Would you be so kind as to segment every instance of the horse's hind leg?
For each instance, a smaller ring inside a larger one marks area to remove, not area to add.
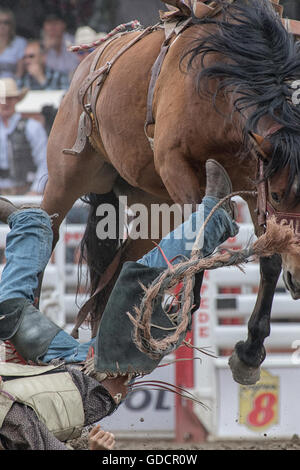
[[[281,259],[279,255],[273,255],[272,257],[260,259],[260,266],[261,280],[256,304],[252,314],[248,323],[248,337],[246,341],[242,341],[236,344],[234,352],[229,360],[229,364],[232,371],[234,380],[243,385],[251,385],[256,383],[260,377],[260,364],[264,361],[266,353],[264,346],[264,340],[270,333],[270,320],[272,304],[277,283],[281,270]]]
[[[110,192],[112,188],[114,180],[117,175],[114,169],[108,164],[101,162],[101,158],[91,150],[91,153],[79,157],[63,156],[69,160],[64,168],[60,171],[56,169],[52,174],[50,173],[48,182],[46,186],[44,195],[41,207],[50,215],[57,214],[57,217],[53,219],[54,246],[57,241],[58,237],[59,226],[75,202],[84,195],[90,193],[94,193],[101,194]],[[78,160],[74,162],[74,157]]]
[[[64,149],[71,149],[76,139],[80,109],[75,99],[75,104],[71,93],[69,92],[64,99],[56,118],[49,139],[47,151],[48,179],[41,207],[50,215],[58,213],[58,217],[53,220],[54,245],[58,238],[58,233],[59,227],[68,212],[72,207],[75,201],[82,196],[89,193],[96,193],[101,194],[108,193],[112,189],[117,173],[112,166],[105,162],[102,156],[95,152],[88,142],[85,150],[77,156],[64,153]]]

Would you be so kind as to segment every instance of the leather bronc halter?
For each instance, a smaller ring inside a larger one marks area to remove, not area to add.
[[[252,135],[258,144],[261,155],[258,156],[257,173],[257,217],[259,226],[265,230],[268,219],[275,216],[277,222],[290,225],[293,229],[296,237],[300,239],[300,213],[294,213],[277,211],[268,200],[268,182],[264,175],[264,162],[263,155],[267,159],[265,153],[261,147],[261,143],[257,142],[258,136]],[[262,141],[284,127],[280,124],[275,124],[268,132],[266,136],[262,140]]]
[[[267,181],[264,177],[264,161],[260,158],[258,162],[258,177],[259,181],[257,185],[257,214],[258,222],[259,226],[265,230],[268,219],[275,216],[277,222],[289,225],[293,228],[296,237],[300,239],[300,213],[294,213],[277,211],[268,200],[268,185]]]

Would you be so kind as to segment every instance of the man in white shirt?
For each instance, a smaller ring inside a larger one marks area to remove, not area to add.
[[[46,157],[48,136],[45,130],[41,123],[33,119],[24,119],[15,109],[18,102],[23,99],[27,92],[25,89],[19,90],[15,80],[11,78],[5,78],[0,80],[0,194],[12,195],[31,194],[33,195],[42,194],[47,180],[47,164]]]

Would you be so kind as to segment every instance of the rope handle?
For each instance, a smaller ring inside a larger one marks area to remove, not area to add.
[[[193,247],[191,255],[191,259],[193,259],[198,258],[200,250],[197,246],[198,246],[199,241],[208,223],[214,214],[219,208],[221,206],[229,199],[230,199],[235,196],[247,195],[249,196],[256,197],[258,192],[254,191],[236,191],[238,192],[233,192],[221,199],[214,207],[206,219],[201,228],[197,236],[194,244]]]

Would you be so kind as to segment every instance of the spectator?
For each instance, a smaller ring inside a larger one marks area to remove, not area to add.
[[[70,30],[75,31],[77,27],[87,24],[87,23],[93,12],[95,0],[43,0],[43,5],[46,11],[50,12],[54,11],[64,17],[67,21],[67,25]],[[115,2],[115,0],[108,0],[111,2]]]
[[[99,31],[109,31],[113,29],[117,24],[116,16],[119,5],[119,2],[115,0],[94,0],[94,5],[93,12],[89,20],[89,26],[94,29]]]
[[[42,46],[38,40],[29,41],[25,50],[24,59],[24,74],[19,81],[19,86],[28,88],[32,90],[54,90],[67,89],[69,86],[69,79],[67,74],[50,68],[46,64],[46,57]]]
[[[74,45],[79,46],[83,44],[89,45],[88,44],[92,43],[98,39],[104,38],[106,35],[106,33],[98,33],[88,26],[85,26],[78,28],[75,35]],[[82,62],[86,56],[88,56],[96,48],[92,47],[86,50],[81,50],[76,53],[80,62]]]
[[[76,55],[67,51],[67,45],[74,42],[74,37],[66,32],[66,23],[63,18],[54,13],[46,16],[43,26],[43,43],[46,53],[46,65],[50,68],[57,71],[65,73],[70,77],[73,73],[78,65],[79,61]]]
[[[45,130],[39,122],[33,119],[25,119],[15,110],[17,103],[23,99],[27,93],[27,89],[19,90],[16,81],[11,78],[5,78],[0,80],[0,188],[0,194],[12,195],[25,194],[37,195],[42,193],[46,182],[47,176],[46,150],[47,146],[47,135]]]
[[[41,25],[43,21],[45,14],[45,8],[44,1],[40,0],[14,0],[10,2],[9,8],[14,12],[16,23],[16,30],[18,35],[23,37],[27,39],[33,38],[38,38],[40,34]]]
[[[20,76],[22,72],[22,60],[26,44],[26,40],[20,37],[15,35],[15,18],[13,12],[8,9],[0,7],[0,78],[5,77],[10,77],[14,78]]]
[[[168,7],[160,0],[94,0],[93,12],[90,17],[88,22],[89,26],[97,31],[109,31],[119,24],[128,22],[137,18],[144,26],[157,23],[159,19],[159,10],[164,10]]]

